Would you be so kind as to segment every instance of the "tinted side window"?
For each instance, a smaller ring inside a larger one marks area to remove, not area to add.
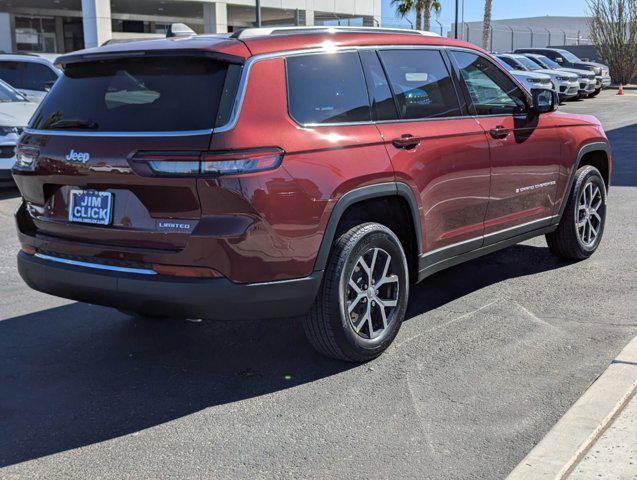
[[[452,54],[457,63],[477,115],[510,114],[526,111],[526,95],[500,68],[490,61],[483,57],[473,53],[454,51]]]
[[[42,91],[46,91],[47,88],[52,86],[52,82],[56,81],[57,77],[51,69],[44,65],[28,62],[24,62],[22,65],[22,69],[23,89]]]
[[[372,116],[374,120],[393,120],[398,118],[395,102],[385,74],[376,52],[368,50],[362,50],[360,54],[367,83],[372,109]]]
[[[21,73],[18,62],[0,62],[0,78],[15,88],[23,88],[21,78]]]
[[[401,117],[407,119],[416,119],[458,116],[461,114],[458,100],[452,80],[440,52],[435,50],[384,50],[379,52],[398,102]]]
[[[345,52],[334,54],[320,54],[289,57],[286,61],[290,115],[298,122],[302,124],[341,123],[371,121],[369,100],[360,60],[357,52]]]

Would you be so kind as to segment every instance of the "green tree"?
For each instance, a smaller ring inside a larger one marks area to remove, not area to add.
[[[486,50],[488,47],[489,36],[491,24],[492,0],[485,0],[485,5],[483,22],[482,43],[482,47]]]
[[[637,0],[587,0],[590,12],[589,25],[591,39],[603,60],[608,64],[611,76],[614,82],[625,84],[629,83],[637,73]]]

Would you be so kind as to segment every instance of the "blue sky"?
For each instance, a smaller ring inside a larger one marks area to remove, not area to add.
[[[492,14],[494,19],[502,19],[548,15],[561,16],[584,16],[587,11],[587,0],[532,0],[528,1],[522,0],[493,0],[493,10]],[[465,0],[465,21],[473,21],[483,19],[484,0]],[[455,0],[441,0],[442,8],[439,21],[445,25],[449,25],[454,22]],[[383,0],[383,22],[392,23],[396,12],[390,5],[391,0]],[[459,5],[462,6],[462,0],[459,0]],[[397,17],[396,22],[400,21]]]

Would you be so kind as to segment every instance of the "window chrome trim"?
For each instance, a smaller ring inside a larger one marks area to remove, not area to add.
[[[39,130],[29,128],[25,129],[25,133],[58,136],[109,137],[174,137],[206,135],[231,131],[237,124],[244,102],[251,70],[254,64],[260,61],[278,58],[286,58],[292,56],[347,52],[352,51],[356,52],[362,50],[385,50],[424,49],[444,51],[455,50],[465,51],[479,55],[491,61],[491,59],[481,52],[472,48],[446,45],[408,44],[402,45],[386,44],[384,45],[369,45],[334,47],[326,47],[273,52],[252,56],[245,61],[237,90],[237,94],[231,112],[229,121],[224,124],[207,130],[185,131],[141,132],[100,132],[61,130]],[[305,128],[329,127],[355,125],[372,125],[380,122],[371,120],[363,122],[300,125]],[[501,68],[525,93],[524,87],[511,75],[506,70]],[[470,118],[480,118],[469,114],[461,117],[447,117],[443,119]],[[429,121],[433,119],[408,119],[408,121]],[[387,124],[393,121],[382,121]],[[399,121],[404,119],[393,120]]]
[[[351,51],[356,52],[362,50],[387,50],[420,49],[437,50],[442,51],[451,47],[443,45],[430,45],[422,44],[396,45],[389,44],[385,45],[371,45],[336,47],[332,48],[328,47],[285,51],[274,52],[258,55],[251,57],[245,62],[234,105],[229,120],[225,125],[219,126],[213,129],[213,134],[225,132],[232,130],[236,126],[242,108],[246,93],[247,85],[251,71],[253,65],[259,61],[277,58],[286,58],[290,56],[296,56],[311,55],[331,53],[341,53]],[[303,128],[311,128],[345,126],[364,125],[373,125],[380,122],[371,120],[362,122],[320,124],[311,124],[299,125]],[[427,121],[432,119],[412,119],[408,121]],[[475,51],[471,49],[466,49],[469,51]],[[460,118],[471,118],[470,116]],[[382,121],[388,123],[393,121]]]
[[[138,268],[120,267],[95,263],[85,262],[61,258],[38,253],[33,256],[45,260],[69,265],[102,270],[113,271],[123,273],[129,273],[147,275],[158,275],[154,270]]]

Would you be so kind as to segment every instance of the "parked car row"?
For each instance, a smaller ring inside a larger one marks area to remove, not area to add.
[[[0,188],[13,185],[11,169],[15,162],[15,150],[19,137],[37,108],[62,72],[49,60],[36,55],[26,54],[0,54]]]
[[[497,59],[528,89],[547,84],[558,93],[560,100],[580,99],[588,97],[594,97],[600,93],[603,88],[607,88],[611,83],[608,67],[602,64],[582,60],[567,50],[547,48],[529,48],[527,49],[518,49],[511,53],[496,54]]]

